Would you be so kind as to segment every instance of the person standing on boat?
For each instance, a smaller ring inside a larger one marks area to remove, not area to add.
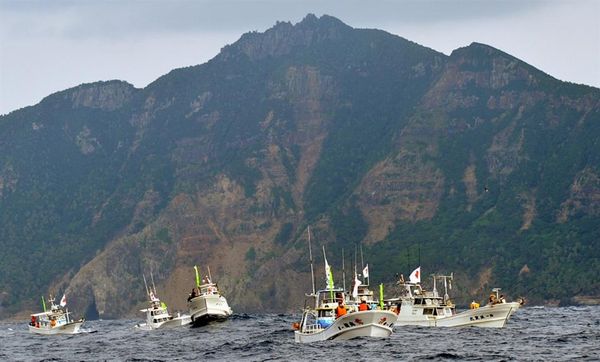
[[[358,309],[360,311],[365,311],[369,310],[369,306],[367,304],[365,299],[362,299]]]
[[[341,299],[339,302],[338,300],[338,306],[336,309],[336,319],[346,314],[347,314],[347,310]]]

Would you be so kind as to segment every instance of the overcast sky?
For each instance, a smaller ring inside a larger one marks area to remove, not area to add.
[[[600,87],[600,0],[463,0],[367,0],[217,0],[75,1],[32,1],[0,0],[0,115],[36,103],[49,94],[83,83],[101,80],[123,79],[141,88],[174,68],[203,63],[215,56],[224,45],[234,43],[245,31],[266,31],[278,21],[298,22],[308,13],[332,15],[355,28],[378,28],[403,37],[447,54],[453,50],[476,41],[496,47],[562,80]]]

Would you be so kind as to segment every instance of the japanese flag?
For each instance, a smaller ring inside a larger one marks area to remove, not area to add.
[[[64,293],[61,299],[60,304],[61,307],[65,307],[67,304],[66,296]]]
[[[411,284],[412,283],[420,283],[421,279],[421,273],[420,266],[417,268],[411,273],[409,279]]]
[[[362,274],[364,278],[368,278],[369,276],[369,274],[368,263],[364,268],[362,272]]]

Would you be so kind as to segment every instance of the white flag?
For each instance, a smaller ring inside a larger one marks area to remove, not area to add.
[[[410,274],[409,279],[410,283],[420,283],[421,279],[421,273],[420,266],[417,268]]]
[[[65,307],[67,304],[66,296],[64,293],[61,299],[60,304],[61,307]]]
[[[352,295],[354,299],[358,298],[358,287],[362,284],[355,272],[355,277],[353,290]]]
[[[364,278],[368,278],[369,276],[368,263],[363,270],[362,273]]]

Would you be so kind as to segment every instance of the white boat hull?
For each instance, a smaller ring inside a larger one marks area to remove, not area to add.
[[[193,298],[189,303],[189,310],[192,324],[196,326],[205,324],[212,321],[219,320],[223,320],[229,318],[232,314],[232,310],[229,306],[226,299],[222,296],[217,294],[211,295],[203,295]]]
[[[520,308],[519,302],[512,302],[510,303],[503,303],[492,305],[488,305],[475,309],[468,310],[449,316],[438,316],[412,315],[401,312],[395,325],[400,326],[408,326],[406,325],[433,327],[460,327],[471,326],[493,328],[502,328],[515,311]]]
[[[44,335],[72,334],[80,333],[81,325],[85,322],[79,321],[63,325],[54,327],[37,327],[29,325],[29,332],[32,333]]]
[[[188,315],[182,315],[182,316],[174,318],[170,320],[158,323],[143,323],[135,325],[134,329],[147,331],[150,330],[163,329],[174,328],[189,325],[191,322],[191,317]]]
[[[300,331],[295,331],[295,341],[301,343],[308,343],[329,340],[345,340],[360,337],[377,337],[381,338],[388,337],[393,333],[393,326],[397,317],[395,313],[383,310],[372,310],[370,311],[356,312],[350,313],[339,318],[328,328],[309,333],[305,333]]]

